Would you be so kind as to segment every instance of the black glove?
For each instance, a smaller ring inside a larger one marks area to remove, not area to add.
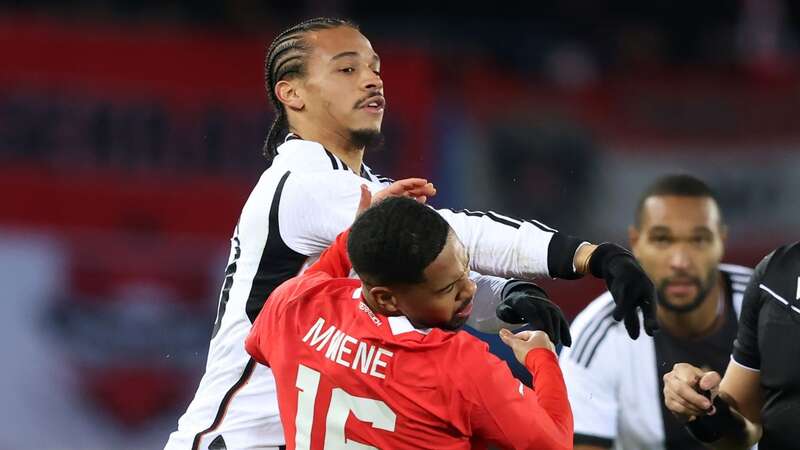
[[[610,243],[602,243],[592,253],[589,263],[589,270],[595,277],[604,279],[616,305],[613,311],[613,318],[618,321],[623,320],[628,333],[633,340],[639,337],[640,326],[637,308],[641,308],[643,316],[645,332],[651,336],[658,328],[655,313],[655,286],[630,252],[616,244]]]
[[[503,301],[496,307],[496,314],[502,321],[514,324],[527,322],[535,330],[541,330],[546,332],[552,342],[556,345],[560,343],[569,347],[572,343],[568,323],[559,307],[550,301],[545,291],[534,283],[512,280],[507,283],[503,293]]]

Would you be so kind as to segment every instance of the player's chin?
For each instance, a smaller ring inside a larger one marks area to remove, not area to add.
[[[452,331],[456,331],[462,328],[466,323],[469,317],[470,316],[454,316],[446,325],[439,327],[447,330]]]

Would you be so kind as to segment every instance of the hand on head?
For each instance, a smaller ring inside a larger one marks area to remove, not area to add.
[[[674,366],[672,371],[664,375],[664,399],[666,407],[682,422],[688,422],[699,416],[713,414],[713,400],[717,395],[721,377],[716,371],[706,371],[686,363],[679,363]]]
[[[426,203],[428,198],[436,195],[436,190],[433,184],[424,179],[418,178],[410,178],[396,181],[387,187],[377,192],[373,195],[365,184],[361,184],[361,196],[357,213],[358,216],[369,207],[389,197],[400,196],[413,198],[422,203]]]
[[[538,330],[536,331],[525,330],[515,334],[506,329],[501,329],[499,334],[502,341],[512,349],[516,358],[520,363],[525,364],[525,359],[529,351],[538,348],[545,348],[555,353],[555,347],[548,337],[547,333]]]

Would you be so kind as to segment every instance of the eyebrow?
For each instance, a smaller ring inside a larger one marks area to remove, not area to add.
[[[358,52],[354,51],[346,51],[336,55],[331,58],[332,61],[343,58],[348,57],[359,57],[360,55]],[[372,59],[377,62],[380,62],[380,58],[377,54],[373,54]]]
[[[448,289],[459,281],[464,275],[462,274],[459,278],[455,280],[451,283],[442,288],[435,291],[434,292],[438,293],[444,291]],[[471,270],[469,266],[469,256],[465,248],[465,254],[467,258],[467,263],[465,266],[465,271],[468,277]]]

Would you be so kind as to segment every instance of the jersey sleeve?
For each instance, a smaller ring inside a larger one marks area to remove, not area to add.
[[[732,359],[738,364],[750,369],[759,370],[761,361],[758,343],[758,328],[759,314],[763,303],[760,287],[766,271],[774,253],[771,253],[756,266],[754,273],[745,289],[736,337],[733,348]]]
[[[617,436],[619,407],[618,386],[618,375],[612,334],[607,332],[609,326],[613,326],[611,317],[604,317],[604,311],[575,319],[571,328],[573,339],[573,347],[563,349],[559,358],[570,401],[574,412],[574,444],[588,444],[611,448]]]
[[[309,275],[317,273],[323,273],[333,278],[345,278],[349,276],[352,266],[347,253],[347,241],[349,234],[349,229],[338,235],[333,244],[329,247],[321,254],[319,259],[307,269],[304,275]]]
[[[470,273],[470,277],[476,284],[476,290],[473,300],[473,309],[467,321],[467,325],[479,331],[486,333],[495,333],[502,328],[514,329],[519,327],[521,324],[510,324],[503,321],[498,318],[496,312],[496,307],[503,301],[503,294],[508,284],[514,281],[498,277],[483,275],[473,271]]]
[[[492,212],[484,212],[465,210],[441,209],[437,211],[447,220],[469,252],[473,270],[486,274],[509,278],[529,279],[544,276],[568,279],[578,278],[573,262],[575,253],[580,245],[585,241],[566,235],[537,221],[522,220]]]
[[[577,249],[584,241],[559,232],[537,221],[522,220],[492,212],[481,212],[466,210],[437,209],[455,231],[471,256],[471,266],[475,271],[489,275],[527,279],[544,276],[570,279],[579,277],[573,265],[574,256]],[[291,174],[286,181],[282,195],[279,217],[281,237],[288,247],[303,255],[315,255],[325,249],[340,232],[352,224],[360,198],[360,185],[366,184],[373,193],[383,189],[385,185],[362,178],[349,171],[333,171],[322,174],[314,173]]]
[[[328,247],[342,231],[350,227],[355,218],[360,198],[360,185],[366,185],[372,193],[383,189],[383,185],[362,178],[348,171],[334,171],[321,173],[293,173],[288,177],[282,194],[279,218],[281,237],[288,247],[301,254],[309,256],[319,254]]]
[[[469,420],[473,435],[503,448],[526,449],[572,449],[573,420],[565,385],[554,353],[546,349],[534,349],[528,353],[525,364],[535,379],[534,389],[529,388],[513,377],[507,365],[486,350],[481,354],[484,360],[471,364],[466,376],[469,377],[470,388],[465,394],[471,406]]]

